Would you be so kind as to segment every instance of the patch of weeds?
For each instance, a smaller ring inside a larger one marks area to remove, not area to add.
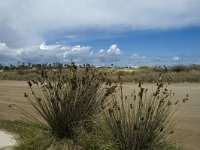
[[[168,143],[167,143],[165,147],[164,146],[163,150],[181,150],[181,146],[179,146],[175,143],[170,142]]]
[[[38,130],[35,125],[27,123],[27,122],[16,120],[13,121],[9,120],[0,120],[0,128],[12,133],[15,134],[16,138],[17,144],[14,148],[14,149],[19,150],[33,150],[37,149],[40,150],[44,150],[51,144],[49,136],[45,135]]]
[[[113,142],[108,134],[109,130],[107,130],[107,125],[106,127],[105,122],[101,121],[98,120],[98,123],[96,123],[91,132],[86,131],[83,127],[80,127],[77,131],[76,136],[77,134],[76,140],[77,144],[81,145],[85,150],[118,150],[118,149]],[[107,135],[109,136],[104,136]]]
[[[37,125],[32,124],[19,120],[13,120],[15,121],[7,120],[0,120],[0,129],[2,129],[12,133],[15,135],[15,138],[18,144],[13,147],[14,150],[58,150],[79,150],[77,146],[71,141],[67,139],[61,139],[63,140],[57,139],[55,138],[50,135],[45,134],[44,132],[37,127]]]

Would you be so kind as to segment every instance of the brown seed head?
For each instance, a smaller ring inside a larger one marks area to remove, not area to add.
[[[32,87],[32,83],[29,81],[27,81],[27,84],[30,86],[28,87]]]
[[[28,97],[29,96],[25,93],[24,92],[24,97]]]

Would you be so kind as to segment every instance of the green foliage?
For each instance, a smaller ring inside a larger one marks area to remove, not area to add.
[[[181,147],[176,145],[174,142],[174,144],[170,142],[168,143],[167,143],[163,150],[181,150]]]
[[[9,120],[0,120],[0,128],[3,129],[4,129],[15,134],[17,134],[16,138],[17,142],[17,144],[14,148],[14,150],[36,150],[34,149],[42,150],[46,150],[46,149],[51,143],[49,139],[50,139],[49,137],[41,134],[36,126],[33,125],[35,124],[30,124],[26,122],[17,120],[13,121]]]
[[[27,127],[31,126],[30,125],[29,123],[26,123],[22,121],[17,120],[11,121],[13,120],[6,120],[0,119],[0,128],[3,129],[7,130],[9,132],[15,133],[21,135],[22,133],[23,135]]]
[[[36,124],[32,124],[19,120],[12,121],[10,120],[0,120],[0,129],[2,129],[6,130],[15,134],[15,137],[17,141],[17,146],[16,144],[13,148],[13,150],[57,150],[79,150],[79,147],[74,144],[73,141],[66,139],[59,140],[47,134],[45,134],[38,128]]]
[[[82,127],[78,129],[76,133],[77,135],[77,143],[83,147],[83,149],[88,150],[118,150],[118,149],[115,144],[112,140],[109,135],[108,136],[109,131],[105,122],[99,120],[102,120],[100,119],[99,119],[93,128],[94,129],[90,132],[88,132],[83,128]]]
[[[17,137],[17,140],[19,144],[14,147],[15,150],[36,150],[34,149],[41,150],[45,150],[50,147],[52,143],[52,139],[51,137],[40,132],[37,128],[33,127],[31,127],[31,124],[25,131],[23,135],[22,133],[18,139]]]

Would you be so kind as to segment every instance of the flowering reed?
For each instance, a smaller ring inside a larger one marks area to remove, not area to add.
[[[123,88],[122,83],[119,87],[118,96],[113,97],[113,106],[106,111],[105,114],[106,121],[110,130],[110,133],[119,150],[157,150],[164,149],[167,144],[168,135],[172,134],[174,125],[171,120],[178,106],[183,102],[188,101],[188,95],[181,101],[172,101],[172,96],[175,94],[167,89],[163,82],[158,82],[156,89],[153,93],[149,93],[148,89],[143,88],[143,84],[140,80],[139,84],[137,92],[135,88],[133,92],[130,96],[124,96]]]
[[[107,107],[109,95],[115,90],[115,86],[114,86],[108,81],[105,86],[101,87],[101,83],[105,81],[104,75],[100,73],[95,69],[89,65],[87,65],[82,69],[78,69],[76,65],[73,62],[65,72],[60,69],[54,71],[50,70],[42,71],[41,74],[41,78],[27,82],[31,90],[32,94],[28,95],[27,93],[24,93],[24,97],[29,101],[37,112],[39,114],[40,118],[30,115],[29,116],[36,121],[39,126],[45,131],[52,134],[54,137],[61,138],[67,138],[71,139],[74,135],[74,130],[80,125],[86,126],[92,123],[94,117],[98,115],[105,107]]]

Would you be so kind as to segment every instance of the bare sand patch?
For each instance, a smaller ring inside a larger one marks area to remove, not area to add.
[[[0,149],[4,149],[15,145],[16,143],[16,142],[13,136],[4,132],[5,131],[0,131]]]

